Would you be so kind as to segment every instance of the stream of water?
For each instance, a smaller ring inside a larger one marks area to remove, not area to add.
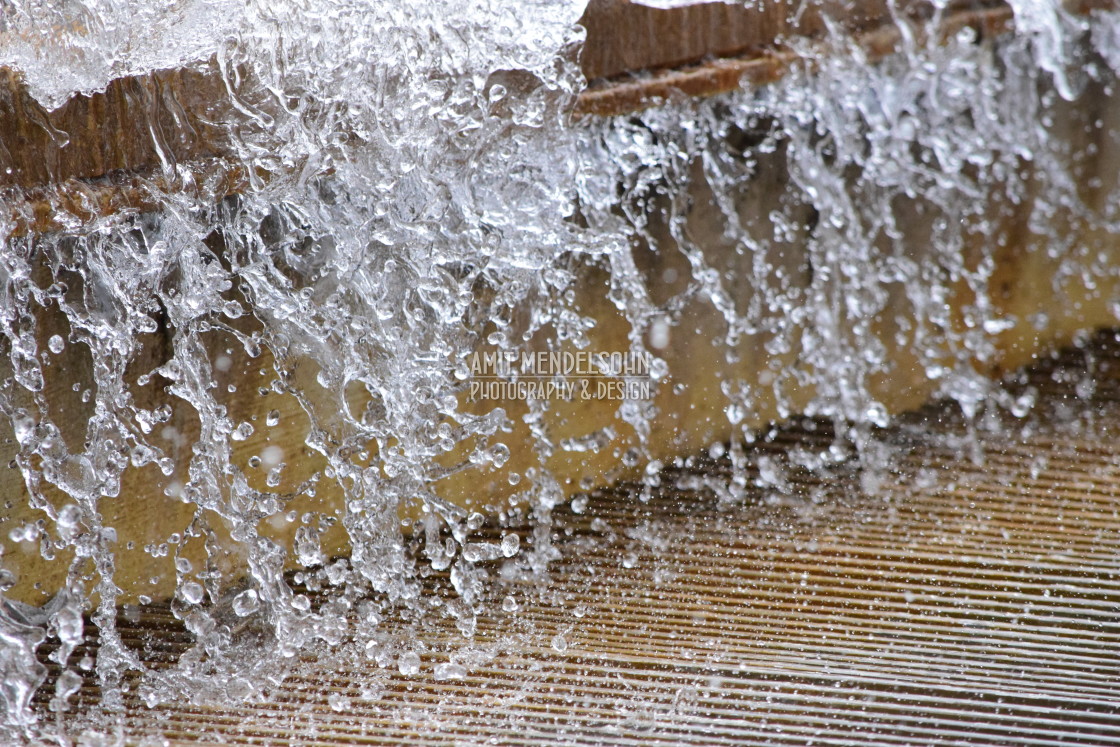
[[[968,28],[933,44],[945,5],[932,2],[929,21],[900,20],[902,50],[871,65],[840,29],[813,44],[789,40],[803,57],[779,83],[612,118],[575,117],[583,2],[364,2],[360,0],[83,0],[65,3],[0,0],[0,64],[21,71],[33,95],[49,110],[122,76],[189,64],[217,71],[227,83],[217,122],[250,183],[236,196],[182,188],[186,167],[165,162],[156,210],[79,222],[57,204],[63,231],[27,236],[0,222],[0,408],[17,478],[24,519],[3,524],[0,660],[5,736],[64,740],[65,722],[31,707],[47,671],[35,654],[45,639],[58,639],[59,676],[49,707],[63,715],[85,671],[94,669],[109,713],[121,703],[121,683],[136,672],[146,702],[247,696],[313,642],[378,641],[379,621],[402,610],[427,610],[421,583],[432,571],[448,571],[458,600],[448,606],[468,639],[488,577],[543,574],[554,557],[548,513],[572,492],[544,465],[555,452],[609,451],[615,436],[631,439],[621,459],[655,485],[653,398],[666,375],[668,338],[694,335],[695,308],[730,371],[745,354],[776,361],[759,375],[724,378],[716,407],[732,440],[709,445],[716,456],[766,434],[760,424],[801,412],[837,423],[838,443],[802,460],[816,470],[872,452],[873,431],[891,419],[880,392],[899,350],[909,350],[918,379],[980,424],[993,407],[1025,412],[1030,396],[1008,394],[986,376],[1000,334],[1026,327],[1045,336],[1057,308],[1010,314],[998,304],[997,260],[1011,248],[1043,256],[1054,292],[1103,290],[1118,274],[1111,257],[1120,202],[1093,167],[1114,140],[1104,113],[1120,63],[1120,14],[1073,15],[1055,0],[1014,1],[1014,32],[982,43]],[[463,395],[479,350],[592,349],[596,325],[583,300],[590,294],[626,320],[625,352],[653,363],[650,396],[618,399],[611,426],[557,437],[547,426],[547,405],[465,407]],[[192,653],[170,668],[149,669],[115,632],[119,605],[152,601],[119,575],[125,551],[145,556],[173,577],[174,611],[196,639]],[[182,512],[142,531],[112,519],[140,483],[153,486]],[[458,507],[437,485],[499,474],[513,497],[497,511]],[[27,552],[67,570],[61,587],[16,599]],[[527,464],[500,440],[514,419],[534,440]],[[94,663],[70,656],[93,626],[101,642]],[[416,663],[388,645],[378,655],[409,669]],[[330,590],[315,607],[299,588]],[[258,632],[251,647],[235,633],[247,625]],[[268,440],[285,427],[303,442]],[[735,500],[736,475],[722,489]]]

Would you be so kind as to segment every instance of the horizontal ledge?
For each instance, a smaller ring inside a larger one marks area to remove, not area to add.
[[[173,193],[198,196],[211,195],[216,202],[228,196],[244,192],[251,184],[246,168],[225,158],[216,157],[178,165],[174,172],[139,173],[120,171],[95,179],[70,179],[60,184],[28,190],[8,189],[8,195],[0,194],[0,205],[8,205],[9,238],[56,232],[127,212],[154,212],[165,204],[164,194]]]
[[[0,68],[0,203],[7,207],[0,220],[10,237],[57,231],[128,211],[158,210],[161,193],[212,195],[216,200],[249,189],[253,181],[214,122],[217,112],[226,110],[227,89],[214,60],[197,66],[114,80],[104,93],[76,97],[55,112],[47,112],[32,99],[15,73]],[[747,10],[728,11],[720,2],[661,12],[623,0],[593,0],[583,21],[590,25],[585,70],[604,68],[604,50],[634,44],[639,61],[652,60],[649,39],[663,33],[668,43],[678,41],[691,52],[737,44],[738,53],[677,66],[622,74],[596,80],[575,101],[574,116],[621,116],[671,102],[712,96],[748,86],[775,82],[801,61],[811,66],[814,61],[777,43],[783,34],[812,39],[807,33],[821,24],[802,21],[796,30],[783,20],[786,6],[779,0],[754,13],[762,28],[753,28],[739,16]],[[902,34],[893,21],[884,19],[875,0],[859,0],[848,25],[873,24],[872,29],[852,34],[852,46],[872,62],[900,49]],[[1011,7],[1003,3],[981,8],[947,9],[937,30],[940,43],[969,27],[982,39],[1008,31],[1015,21]],[[1115,0],[1074,0],[1071,11],[1082,15],[1094,9],[1115,7]],[[633,28],[621,25],[611,43],[603,40],[608,21],[647,20]],[[735,17],[726,25],[741,36],[732,40],[716,31],[717,21],[730,11]],[[764,39],[745,53],[739,41]],[[683,21],[696,22],[696,31],[673,27]],[[161,148],[150,142],[154,132],[161,132]],[[820,53],[831,53],[817,32]],[[925,32],[920,23],[913,30],[920,40]],[[185,112],[187,126],[175,127]]]
[[[703,98],[733,91],[748,85],[764,85],[781,79],[795,63],[806,58],[794,50],[774,48],[754,50],[738,56],[717,58],[681,67],[657,70],[637,74],[629,73],[596,82],[577,98],[576,115],[618,116],[689,98]],[[938,30],[941,43],[965,29],[973,29],[981,39],[1010,31],[1014,16],[1012,9],[1005,4],[980,10],[960,10],[945,16]],[[868,61],[876,61],[898,50],[903,39],[900,29],[892,22],[853,36],[854,43],[865,54]]]

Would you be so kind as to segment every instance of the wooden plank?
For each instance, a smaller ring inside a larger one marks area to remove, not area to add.
[[[774,83],[785,75],[791,66],[802,60],[801,55],[782,45],[772,44],[750,49],[739,54],[711,55],[706,59],[692,63],[639,69],[640,75],[620,74],[594,81],[579,97],[576,109],[577,114],[599,116],[619,116],[683,98],[703,98],[733,91],[748,85],[759,86]],[[952,37],[964,29],[972,29],[980,39],[1007,32],[1013,26],[1013,14],[1009,6],[999,5],[994,7],[975,9],[959,9],[948,13],[938,27],[939,42]],[[853,33],[855,42],[864,52],[869,62],[874,62],[896,51],[903,37],[896,24],[889,23]],[[923,42],[927,33],[920,25],[914,31],[916,38]]]
[[[230,90],[267,112],[269,104],[244,77],[227,83],[214,59],[190,67],[113,80],[103,93],[76,96],[57,110],[49,113],[31,97],[15,72],[0,68],[0,204],[6,204],[13,236],[61,229],[59,214],[81,222],[125,211],[152,209],[152,191],[179,182],[187,190],[201,185],[219,198],[247,189],[250,177],[230,154],[228,129],[216,123],[239,120],[228,96]],[[826,11],[855,35],[873,60],[894,50],[899,37],[884,0],[798,8],[797,22],[789,21],[790,7],[782,1],[759,6],[712,2],[660,11],[625,0],[592,0],[581,21],[589,34],[581,55],[581,65],[592,86],[579,96],[574,110],[581,115],[615,116],[680,97],[701,97],[777,80],[799,58],[787,46],[792,37],[812,38],[821,35]],[[1011,16],[1007,4],[950,3],[943,21],[944,36],[969,26],[984,36],[1004,31]],[[1111,0],[1072,0],[1078,12],[1111,5]],[[898,11],[903,17],[928,10],[927,4],[915,3],[909,12],[903,3]]]
[[[810,36],[822,31],[821,8],[815,4],[804,6],[804,12],[794,19],[796,4],[784,0],[762,3],[701,3],[668,9],[659,9],[624,0],[592,0],[580,21],[588,33],[580,58],[580,64],[587,79],[608,78],[652,68],[672,67],[696,61],[708,56],[737,56],[750,49],[758,50],[775,47],[778,39],[789,35]],[[860,0],[841,16],[856,23],[885,18],[886,3],[879,0]]]
[[[180,163],[192,168],[230,154],[229,133],[220,123],[238,119],[227,92],[254,99],[252,81],[223,80],[218,64],[212,60],[188,67],[116,79],[101,93],[75,96],[59,109],[48,112],[32,98],[16,73],[0,68],[0,196],[13,187],[34,190],[75,180],[88,183],[121,171],[150,178]],[[579,112],[615,113],[633,105],[635,82],[624,80],[631,72],[685,65],[678,78],[664,76],[647,84],[646,100],[675,85],[690,96],[734,88],[745,71],[759,81],[778,75],[790,59],[781,42],[792,36],[815,37],[823,31],[823,13],[829,12],[854,32],[885,24],[889,19],[886,0],[797,8],[796,22],[789,20],[792,7],[782,1],[750,6],[715,2],[662,11],[623,0],[592,0],[582,20],[589,33],[580,61],[588,79],[614,78],[598,84],[580,98]],[[687,64],[715,56],[728,58],[730,65],[718,64],[703,71]],[[114,190],[120,184],[110,179],[85,189]],[[697,75],[717,76],[719,83],[696,86]],[[50,226],[40,218],[20,230],[42,230]],[[979,12],[970,4],[959,9],[967,19]],[[109,197],[94,201],[107,207],[119,204]],[[28,199],[42,204],[45,196],[32,194]],[[268,108],[267,98],[252,102]],[[24,211],[37,216],[37,207]]]
[[[193,744],[347,745],[436,744],[600,745],[893,744],[1114,744],[1119,739],[1120,627],[1117,623],[1120,477],[1120,345],[1108,334],[1030,371],[1026,380],[1040,392],[1037,410],[1023,422],[1007,415],[1003,429],[976,434],[991,460],[981,465],[945,445],[966,432],[950,411],[930,407],[887,435],[900,457],[873,493],[865,492],[856,473],[841,473],[824,482],[792,468],[790,494],[774,503],[753,483],[742,505],[720,504],[709,492],[672,486],[678,478],[718,479],[727,475],[727,462],[703,463],[665,473],[663,489],[644,504],[630,485],[592,496],[585,513],[557,512],[564,553],[543,592],[529,582],[494,582],[473,640],[465,641],[448,616],[415,630],[389,617],[385,668],[359,644],[297,663],[284,683],[245,703],[173,704],[147,709],[133,688],[119,722],[127,740]],[[191,643],[165,604],[123,610],[122,636],[150,666],[165,668]],[[748,455],[786,466],[794,449],[819,447],[828,434],[794,426],[773,442],[753,445]],[[495,652],[450,678],[436,672],[464,649]],[[88,709],[100,696],[92,675],[75,700]],[[420,672],[402,675],[396,662],[410,651],[419,657]],[[448,591],[449,580],[430,578],[426,591],[433,599]],[[1075,384],[1092,376],[1096,393],[1085,398]],[[501,611],[506,595],[517,603],[516,613]],[[44,713],[51,693],[49,682],[38,702]],[[91,640],[73,658],[97,652]]]
[[[628,0],[591,0],[580,22],[588,32],[579,61],[588,80],[621,78],[646,70],[682,67],[713,58],[747,58],[781,50],[794,40],[822,37],[830,22],[833,28],[855,34],[890,24],[892,17],[891,3],[886,0],[830,0],[806,4],[791,0],[770,0],[764,3],[702,2],[668,8],[656,8]],[[928,17],[933,9],[930,3],[907,0],[894,3],[894,14],[916,22]],[[998,6],[1007,7],[996,0],[959,0],[945,4],[945,14],[980,12]]]
[[[218,65],[209,63],[196,66],[116,79],[102,93],[75,96],[57,110],[48,112],[31,96],[16,73],[0,67],[0,191],[15,187],[33,189],[72,180],[91,180],[118,171],[145,173],[173,168],[175,164],[202,161],[229,154],[229,134],[223,123],[233,112]]]

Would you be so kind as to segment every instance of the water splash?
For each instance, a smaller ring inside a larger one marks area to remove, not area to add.
[[[83,221],[57,196],[58,233],[20,236],[11,225],[0,256],[0,323],[11,379],[0,391],[35,520],[10,529],[8,554],[25,549],[68,567],[64,593],[38,609],[5,599],[0,623],[8,728],[17,735],[38,729],[29,698],[46,676],[35,650],[49,634],[62,640],[54,710],[65,711],[77,676],[71,657],[87,613],[101,640],[96,668],[108,710],[118,706],[124,675],[140,671],[145,701],[245,697],[284,674],[284,663],[313,642],[368,641],[371,658],[414,672],[420,657],[379,628],[393,610],[426,610],[421,581],[432,571],[446,571],[458,598],[442,606],[468,637],[493,564],[508,574],[541,573],[553,557],[549,513],[569,492],[545,466],[554,453],[598,453],[627,436],[635,446],[618,457],[656,487],[660,465],[647,449],[660,413],[647,401],[621,401],[615,424],[558,437],[550,432],[547,403],[534,402],[515,417],[505,408],[466,408],[462,396],[476,351],[588,345],[592,324],[578,301],[589,272],[606,277],[606,298],[627,320],[631,352],[666,355],[701,317],[732,374],[719,383],[718,416],[749,441],[760,424],[801,412],[835,420],[841,437],[828,450],[800,458],[815,469],[849,458],[889,416],[878,387],[901,350],[912,351],[916,379],[978,419],[989,405],[1021,406],[986,378],[997,334],[1045,318],[1011,318],[993,301],[996,254],[1019,242],[996,218],[1023,208],[1060,285],[1114,277],[1102,251],[1116,227],[1115,201],[1088,196],[1077,176],[1085,155],[1072,154],[1050,125],[1066,98],[1100,94],[1115,73],[1117,15],[1097,12],[1089,25],[1050,3],[1015,4],[1017,35],[981,45],[965,31],[940,46],[917,41],[921,29],[901,18],[902,50],[870,66],[840,30],[822,47],[802,48],[802,60],[780,84],[609,120],[572,121],[572,105],[584,82],[577,67],[580,3],[459,4],[395,3],[388,7],[336,0],[316,4],[256,2],[147,5],[139,21],[129,3],[89,3],[49,25],[38,3],[18,4],[6,26],[0,61],[22,70],[33,93],[49,108],[118,76],[188,63],[221,77],[226,95],[216,112],[249,187],[233,197],[174,163],[154,132],[163,172],[146,186],[161,209]],[[173,577],[173,610],[197,640],[193,650],[169,670],[149,670],[115,631],[117,611],[129,594],[117,566],[141,552],[153,578]],[[440,497],[440,482],[463,471],[512,470],[502,433],[525,426],[536,443],[533,462],[508,480],[519,492],[503,515],[510,527],[528,511],[533,531],[486,541],[483,516]],[[167,498],[153,536],[122,536],[114,522],[139,472]],[[723,488],[732,500],[746,473],[740,438],[729,445],[738,470]],[[63,366],[89,373],[76,392],[54,384]],[[1071,243],[1071,236],[1097,235],[1102,246]],[[437,677],[463,677],[460,664],[447,664]],[[770,485],[780,488],[783,475],[764,464]],[[650,275],[651,256],[674,274]],[[136,43],[141,26],[161,31]],[[58,27],[49,40],[33,30]]]
[[[936,20],[920,30],[901,20],[902,50],[876,65],[867,65],[860,47],[836,31],[826,47],[802,47],[800,61],[780,83],[589,124],[593,164],[582,169],[581,205],[598,229],[630,234],[644,250],[659,255],[683,254],[689,284],[685,291],[657,304],[650,300],[651,279],[618,266],[612,278],[634,324],[641,329],[667,317],[679,321],[694,298],[716,310],[731,370],[746,355],[769,362],[769,369],[723,384],[727,419],[750,441],[757,424],[799,412],[834,420],[858,446],[870,428],[886,426],[890,409],[881,399],[883,376],[904,375],[912,357],[919,389],[955,401],[974,419],[989,405],[1015,407],[987,372],[1000,361],[995,338],[1013,328],[1047,328],[1046,308],[1033,309],[1030,318],[1001,309],[994,274],[1008,251],[1044,252],[1053,265],[1054,292],[1103,288],[1116,272],[1091,258],[1107,256],[1118,216],[1114,204],[1086,195],[1085,182],[1103,183],[1086,164],[1097,146],[1078,153],[1055,129],[1054,121],[1070,115],[1058,96],[1100,102],[1110,94],[1113,74],[1083,44],[1088,26],[1059,7],[1017,9],[1016,26],[1025,32],[990,44],[976,44],[975,32],[966,28],[941,46],[915,41],[936,36]],[[1094,18],[1097,37],[1107,33],[1112,13]],[[1025,213],[1031,236],[1023,237],[1016,214]],[[1101,120],[1086,124],[1085,132],[1101,131]]]

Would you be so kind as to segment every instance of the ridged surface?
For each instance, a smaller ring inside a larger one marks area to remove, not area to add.
[[[239,706],[146,707],[131,702],[123,721],[132,738],[165,737],[175,744],[744,744],[1110,744],[1120,742],[1120,398],[1120,347],[1111,334],[1039,366],[1011,387],[1016,393],[1039,392],[1034,414],[1021,420],[1001,415],[998,426],[972,434],[948,408],[932,407],[902,421],[883,437],[889,470],[839,470],[824,478],[788,466],[791,453],[828,447],[829,429],[804,422],[750,448],[747,457],[790,484],[784,492],[754,484],[741,504],[724,505],[698,484],[727,475],[726,463],[705,463],[666,471],[661,489],[645,502],[625,487],[593,497],[583,514],[558,514],[558,543],[565,549],[545,584],[499,589],[474,638],[475,665],[460,679],[436,679],[433,666],[468,646],[451,621],[431,623],[415,634],[425,662],[420,675],[405,676],[353,652],[300,662],[288,679],[260,702]],[[187,639],[165,610],[149,609],[125,623],[125,633],[152,661],[173,659]],[[517,614],[496,611],[507,592],[522,601]],[[447,594],[444,580],[432,579],[432,595]],[[92,684],[82,696],[97,699]]]

